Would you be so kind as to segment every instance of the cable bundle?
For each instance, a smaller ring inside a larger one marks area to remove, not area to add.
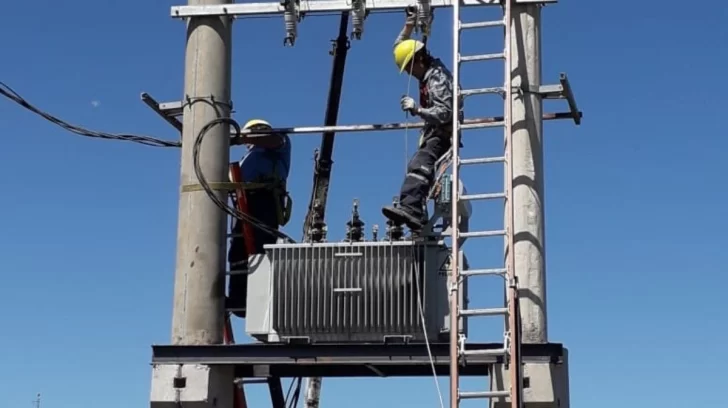
[[[147,136],[142,136],[130,134],[114,134],[89,130],[78,126],[73,125],[43,111],[33,105],[27,101],[5,83],[0,82],[0,95],[4,96],[26,109],[63,128],[71,132],[82,136],[102,139],[127,141],[155,147],[182,147],[180,142],[167,141]]]

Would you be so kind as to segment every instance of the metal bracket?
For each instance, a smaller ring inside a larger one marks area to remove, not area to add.
[[[141,93],[141,100],[161,117],[179,131],[182,132],[182,123],[176,118],[182,115],[183,107],[182,101],[158,103],[153,97],[147,93]]]
[[[275,2],[257,2],[249,3],[240,3],[217,5],[195,5],[175,6],[171,7],[171,18],[183,18],[209,16],[226,16],[231,17],[251,15],[277,15],[284,14],[286,10],[285,6]],[[302,3],[300,9],[301,13],[327,14],[333,12],[351,11],[352,7],[351,0],[309,0]],[[368,10],[379,11],[403,10],[412,5],[413,0],[378,0],[368,6]],[[461,0],[462,6],[501,6],[501,0]],[[453,0],[429,0],[431,9],[445,7],[452,7]],[[554,4],[559,0],[516,0],[516,4]]]
[[[539,94],[543,99],[565,99],[569,106],[570,115],[576,125],[580,125],[583,114],[578,109],[572,89],[565,73],[561,73],[559,78],[560,84],[556,85],[542,85],[538,87],[534,86],[529,86],[527,92]]]

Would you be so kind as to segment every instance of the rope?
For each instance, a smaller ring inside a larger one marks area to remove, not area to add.
[[[405,111],[405,117],[404,140],[404,158],[405,156],[404,164],[405,170],[404,168],[405,178],[407,175],[407,171],[409,160],[408,139],[409,121],[410,117],[409,112]],[[406,96],[410,97],[412,77],[411,73],[408,78],[406,89]],[[414,65],[414,59],[415,61],[414,54],[410,62],[410,71]]]
[[[418,313],[420,317],[424,335],[426,348],[428,353],[428,356],[432,370],[435,385],[438,395],[440,404],[440,408],[445,408],[443,396],[439,383],[435,364],[428,335],[427,336],[426,322],[422,304],[421,291],[419,277],[419,263],[415,262],[415,276],[418,306]],[[457,330],[457,328],[451,328],[451,330]],[[426,246],[421,247],[426,249]]]

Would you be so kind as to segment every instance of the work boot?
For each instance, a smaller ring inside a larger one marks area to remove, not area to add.
[[[396,208],[392,206],[387,206],[382,208],[382,214],[393,222],[398,225],[404,224],[408,226],[412,231],[421,231],[424,225],[422,222],[421,217],[418,217],[405,210],[402,208]]]

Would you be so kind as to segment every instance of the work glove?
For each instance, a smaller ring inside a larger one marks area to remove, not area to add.
[[[415,103],[414,99],[408,96],[403,96],[400,101],[401,107],[402,110],[408,112],[413,115],[416,115],[418,110],[417,104]]]
[[[417,19],[417,10],[416,8],[411,6],[406,8],[405,11],[406,16],[405,25],[408,26],[414,27],[416,25]]]

